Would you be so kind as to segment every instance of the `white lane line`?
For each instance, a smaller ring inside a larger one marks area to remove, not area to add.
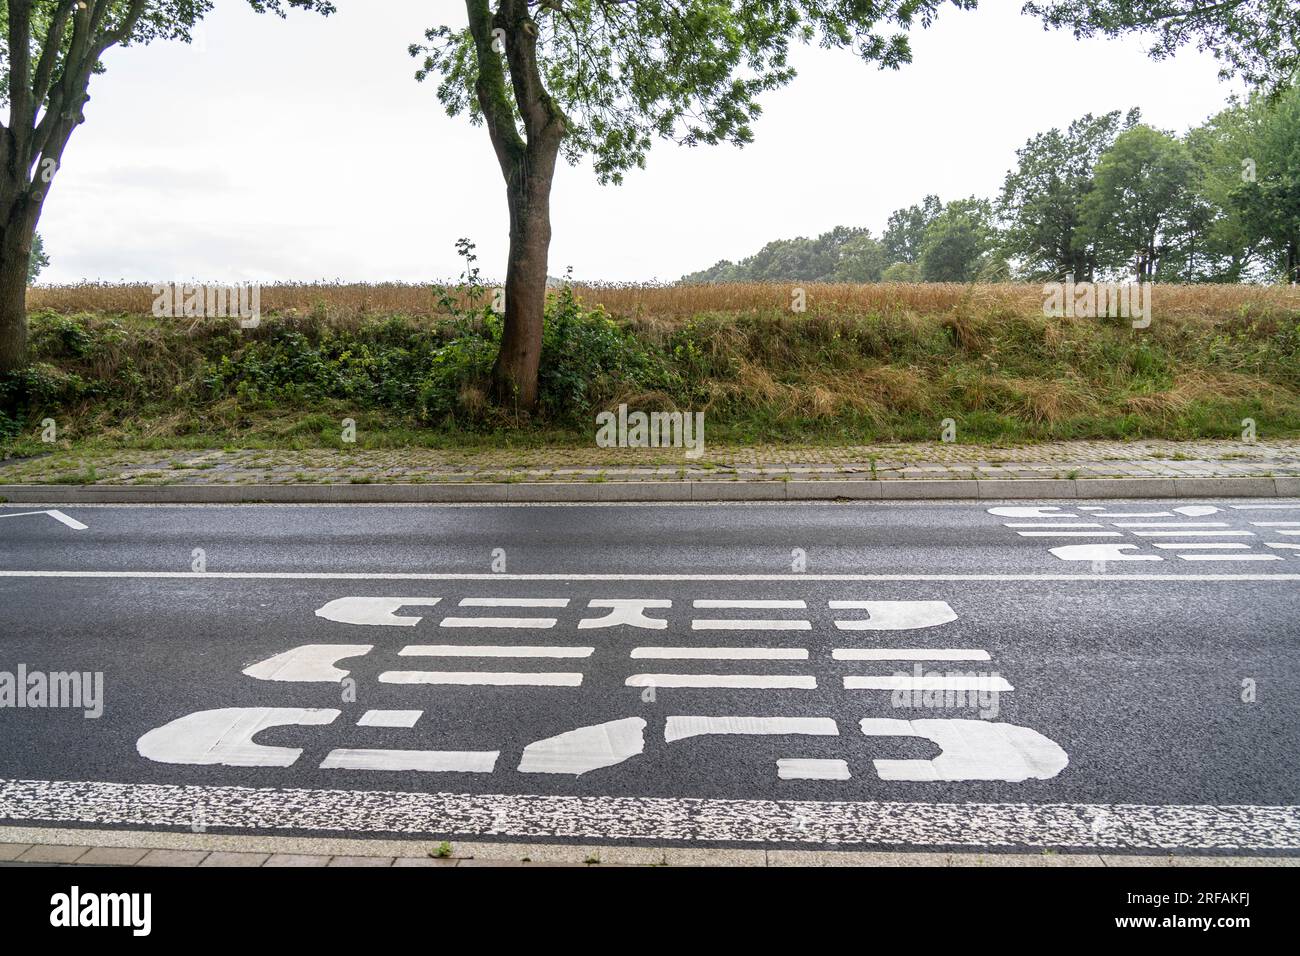
[[[1089,544],[1087,545],[1070,545],[1048,549],[1050,553],[1062,560],[1099,562],[1162,561],[1161,556],[1136,553],[1128,553],[1136,550],[1139,546],[1135,544]]]
[[[447,628],[520,629],[546,629],[554,627],[557,622],[555,618],[490,617],[477,618],[457,617],[445,617],[440,623],[440,627]]]
[[[698,736],[727,735],[793,735],[838,736],[839,732],[837,724],[832,718],[814,717],[668,716],[665,726],[665,741],[669,743]]]
[[[807,620],[745,619],[692,619],[691,625],[692,631],[707,630],[773,630],[806,631],[811,630],[811,623]]]
[[[439,772],[492,773],[500,751],[431,751],[339,748],[332,751],[321,764],[321,769]]]
[[[801,610],[806,609],[806,602],[802,600],[736,600],[714,599],[693,600],[693,607],[700,609],[796,609]]]
[[[739,647],[677,647],[647,646],[634,648],[629,656],[633,659],[661,659],[665,660],[686,659],[713,660],[807,660],[809,656],[808,650],[803,648]]]
[[[315,611],[316,616],[332,622],[366,626],[398,626],[413,627],[423,619],[418,616],[399,616],[395,612],[405,606],[435,606],[441,601],[441,597],[410,597],[404,598],[352,596],[332,600]]]
[[[1300,504],[1246,504],[1242,505],[1230,505],[1235,510],[1295,510],[1300,509]]]
[[[1121,537],[1123,532],[1110,531],[1017,531],[1016,535],[1028,537]]]
[[[1270,542],[1265,545],[1270,548],[1300,550],[1300,544],[1296,544],[1275,542]]]
[[[358,721],[358,726],[389,728],[413,728],[424,712],[420,710],[368,710]]]
[[[978,675],[972,676],[935,674],[918,676],[900,675],[849,676],[843,678],[843,688],[850,690],[923,690],[1009,692],[1015,689],[1004,679],[994,675]]]
[[[1269,554],[1180,554],[1180,558],[1185,561],[1232,561],[1236,562],[1247,561],[1269,561],[1284,560],[1280,556]]]
[[[857,660],[888,661],[897,660],[920,661],[932,660],[937,661],[987,661],[991,659],[987,650],[977,649],[873,648],[869,649],[851,648],[833,648],[832,653],[833,660]]]
[[[1114,527],[1129,528],[1154,528],[1177,529],[1200,528],[1223,528],[1229,526],[1228,522],[1117,522],[1113,522]]]
[[[1212,531],[1136,531],[1132,532],[1135,536],[1142,537],[1230,537],[1255,536],[1255,532],[1245,531],[1229,531],[1216,530]]]
[[[459,602],[459,606],[464,607],[530,607],[553,608],[567,608],[570,598],[525,598],[503,597],[466,597]]]
[[[634,687],[678,688],[788,689],[816,689],[816,678],[810,675],[719,675],[658,673],[660,674],[634,674],[626,679],[625,686]]]
[[[1289,521],[1267,522],[1252,521],[1250,524],[1257,527],[1300,527],[1300,521]]]
[[[1075,522],[1016,522],[1012,523],[1004,523],[1004,527],[1011,528],[1102,528],[1101,524],[1097,523]]]
[[[1275,532],[1285,536],[1300,536],[1300,530],[1286,530],[1280,529]]]
[[[531,743],[524,749],[518,771],[524,773],[570,774],[577,776],[589,771],[615,765],[644,752],[644,729],[647,722],[641,718],[624,718],[583,727]]]
[[[1193,542],[1163,543],[1157,542],[1152,545],[1157,549],[1168,550],[1211,549],[1246,549],[1252,546],[1245,543],[1223,542]]]
[[[777,770],[778,778],[784,780],[850,780],[850,772],[846,760],[837,759],[782,758],[777,760]]]
[[[1126,513],[1106,512],[1100,511],[1087,517],[1110,518],[1138,518],[1175,517],[1174,513],[1169,511]]]
[[[409,645],[399,650],[399,656],[470,657],[497,658],[583,658],[590,657],[594,651],[594,647],[505,645],[492,646],[482,645]]]
[[[634,574],[550,573],[537,574],[491,573],[383,572],[236,572],[0,570],[0,578],[115,580],[176,580],[349,581],[372,580],[397,581],[543,581],[564,582],[587,581],[614,582],[847,582],[1066,582],[1070,581],[1143,582],[1283,582],[1300,581],[1300,574],[1120,574],[1018,573],[846,574],[795,573],[787,574]]]
[[[517,673],[513,672],[390,671],[379,674],[379,683],[411,685],[427,684],[442,685],[528,686],[580,686],[584,677],[581,673],[557,672]]]
[[[1300,806],[933,802],[744,800],[701,798],[597,796],[284,788],[0,779],[0,819],[25,822],[190,830],[196,806],[202,806],[207,827],[266,832],[392,833],[421,837],[432,835],[663,841],[772,844],[842,844],[925,847],[1058,847],[1062,848],[1300,850]],[[1102,816],[1110,824],[1098,831],[1093,822]]]
[[[48,515],[61,523],[74,530],[86,530],[88,526],[58,510],[43,510],[37,511],[2,514],[0,518],[6,518],[37,515]]]

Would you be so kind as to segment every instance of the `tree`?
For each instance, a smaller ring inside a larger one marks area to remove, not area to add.
[[[1093,187],[1093,170],[1100,156],[1112,144],[1118,132],[1136,124],[1140,115],[1135,109],[1122,119],[1119,110],[1095,117],[1090,113],[1070,123],[1065,132],[1055,128],[1032,137],[1017,153],[1017,168],[1008,172],[997,205],[998,216],[1004,224],[1004,252],[1018,262],[1020,275],[1031,282],[1061,281],[1071,274],[1081,281],[1091,281],[1096,267],[1096,251],[1087,243],[1081,226],[1083,203]]]
[[[1284,89],[1295,79],[1300,68],[1300,20],[1294,0],[1051,0],[1025,3],[1023,12],[1043,18],[1046,27],[1069,27],[1077,38],[1099,34],[1114,37],[1132,33],[1154,35],[1150,55],[1158,60],[1169,56],[1185,44],[1194,43],[1200,50],[1211,53],[1221,64],[1220,77],[1238,76],[1253,85],[1276,91]]]
[[[684,276],[681,281],[688,284],[743,282],[877,282],[884,267],[883,251],[868,229],[838,226],[814,239],[799,238],[769,242],[754,255],[735,263],[723,260],[708,269]]]
[[[0,39],[0,101],[9,107],[8,123],[0,127],[0,374],[22,366],[26,351],[25,291],[36,225],[74,128],[83,122],[91,77],[105,70],[100,57],[111,47],[143,44],[160,39],[190,40],[190,30],[212,8],[212,0],[0,0],[4,31]],[[335,9],[328,0],[248,0],[253,9],[283,16],[285,7],[301,7],[327,14]]]
[[[887,258],[892,263],[918,263],[926,229],[944,208],[938,196],[927,195],[920,204],[897,210],[889,216],[882,240]]]
[[[881,281],[884,270],[888,263],[882,243],[871,236],[869,230],[863,230],[862,234],[846,241],[842,247],[840,257],[833,276],[834,281],[861,283],[872,283]]]
[[[987,263],[987,258],[994,244],[995,234],[991,204],[987,200],[972,198],[950,202],[925,230],[919,258],[920,279],[927,282],[971,282],[977,280]]]
[[[920,281],[919,269],[915,263],[909,262],[894,262],[883,271],[881,281],[885,282],[908,283],[915,283]]]
[[[466,0],[468,27],[439,26],[426,31],[427,44],[411,46],[411,54],[425,57],[418,79],[439,73],[438,97],[449,115],[468,114],[472,122],[485,124],[506,185],[510,230],[502,342],[492,375],[495,398],[528,410],[536,404],[551,227],[549,209],[551,187],[559,154],[572,162],[590,155],[599,181],[619,183],[625,171],[642,166],[654,138],[667,138],[684,145],[751,142],[759,96],[794,79],[787,55],[792,40],[852,49],[865,60],[896,69],[912,57],[904,30],[916,22],[928,27],[945,0],[676,0],[670,3],[636,0]],[[976,0],[946,0],[959,8],[973,8]]]
[[[1095,172],[1095,185],[1084,204],[1085,231],[1089,241],[1096,245],[1099,266],[1118,272],[1130,266],[1139,282],[1154,279],[1162,258],[1174,247],[1186,202],[1192,166],[1185,145],[1172,135],[1139,124],[1120,134],[1099,160]]]
[[[42,270],[50,265],[49,257],[45,254],[42,237],[38,234],[34,234],[28,266],[27,283],[29,285],[35,282]]]
[[[1237,209],[1247,240],[1261,243],[1268,249],[1275,264],[1275,273],[1291,284],[1300,281],[1300,86],[1295,86],[1269,106],[1260,123],[1250,156],[1245,159],[1246,166],[1232,195],[1233,206]]]

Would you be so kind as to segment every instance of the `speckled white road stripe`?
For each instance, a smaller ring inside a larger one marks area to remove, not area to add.
[[[843,678],[843,688],[851,690],[905,690],[935,690],[1009,692],[1015,689],[1005,679],[992,675],[961,676],[957,675],[933,674],[918,678],[910,675],[847,676]]]
[[[869,649],[853,648],[833,648],[832,653],[833,660],[859,660],[882,661],[902,660],[913,661],[987,661],[991,659],[988,651],[980,649],[873,648]]]
[[[295,831],[344,834],[380,834],[676,841],[698,844],[753,843],[834,844],[915,847],[1025,847],[1157,849],[1300,850],[1300,806],[1031,803],[953,803],[878,801],[796,801],[792,800],[485,794],[54,781],[0,779],[0,820],[190,831],[199,806],[209,832],[226,829],[268,833]],[[1103,813],[1109,824],[1097,831],[1092,824]]]
[[[431,751],[339,748],[329,753],[321,765],[322,769],[437,772],[492,773],[500,751]]]
[[[693,674],[662,674],[634,674],[626,679],[625,686],[634,687],[681,688],[789,689],[816,689],[816,678],[810,675],[715,675]]]
[[[400,656],[467,657],[502,658],[587,658],[594,653],[594,647],[562,646],[507,645],[409,645],[398,651]]]
[[[581,686],[583,674],[574,672],[549,672],[527,673],[483,671],[478,672],[414,671],[390,671],[379,674],[379,683],[410,685],[476,685],[499,686]]]
[[[851,777],[847,761],[840,759],[783,758],[777,761],[778,778],[784,780],[847,780]]]
[[[631,659],[652,659],[675,660],[681,659],[704,660],[808,660],[809,650],[802,648],[741,647],[655,647],[635,647],[630,654]]]

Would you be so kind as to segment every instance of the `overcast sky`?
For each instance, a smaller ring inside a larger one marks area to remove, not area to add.
[[[253,14],[244,0],[217,0],[217,10],[198,28],[195,44],[166,43],[109,52],[107,73],[93,80],[86,121],[70,142],[39,227],[52,262],[41,281],[431,280],[458,276],[457,237],[475,240],[486,277],[503,275],[507,228],[504,186],[484,129],[441,112],[432,81],[418,85],[407,49],[431,24],[464,22],[459,0],[335,0],[340,12],[328,19],[294,12],[287,21]],[[1190,49],[1171,61],[1151,62],[1140,39],[1078,41],[1019,14],[1020,0],[985,0],[974,13],[945,8],[933,29],[913,33],[914,64],[884,73],[845,52],[802,47],[793,58],[800,74],[790,86],[766,97],[752,146],[684,148],[661,142],[622,186],[599,186],[588,167],[560,167],[554,188],[551,273],[614,281],[672,280],[723,258],[743,258],[771,239],[814,235],[840,224],[882,229],[889,213],[933,191],[945,199],[996,194],[1018,148],[1032,135],[1084,114],[1140,106],[1148,123],[1180,132],[1218,110],[1236,87],[1219,82],[1213,60]]]

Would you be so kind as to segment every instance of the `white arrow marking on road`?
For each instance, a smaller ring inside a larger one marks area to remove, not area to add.
[[[582,673],[566,672],[539,672],[535,673],[487,672],[392,671],[381,673],[378,679],[380,683],[411,685],[431,684],[436,685],[535,686],[580,686],[583,678]]]
[[[1007,506],[1005,507],[996,507],[988,509],[988,513],[997,516],[1015,518],[1054,518],[1077,517],[1063,511],[1057,506]]]
[[[524,750],[518,771],[524,773],[542,773],[579,775],[594,770],[615,765],[644,752],[644,731],[646,720],[639,718],[625,718],[581,728],[529,744]]]
[[[47,515],[54,518],[61,523],[74,530],[86,530],[88,526],[58,510],[44,510],[38,511],[4,514],[0,516],[0,518],[6,518],[37,515]]]
[[[1070,545],[1049,549],[1052,554],[1063,560],[1099,562],[1130,561],[1160,561],[1164,559],[1158,555],[1128,554],[1124,552],[1136,549],[1139,545],[1129,544],[1090,544],[1088,545]]]
[[[1009,724],[972,720],[925,719],[912,721],[893,719],[863,719],[859,725],[866,736],[920,737],[938,744],[943,752],[932,760],[874,759],[873,763],[880,779],[926,782],[973,780],[997,780],[1011,782],[1055,777],[1068,763],[1068,755],[1059,745],[1032,729]]]
[[[339,659],[364,655],[373,649],[373,645],[320,644],[299,646],[255,664],[243,670],[243,674],[260,680],[290,682],[317,682],[338,683],[348,676],[349,671],[340,669],[334,666]]]
[[[777,761],[778,778],[784,780],[847,780],[851,777],[847,762],[839,759],[818,759],[782,758]]]
[[[394,613],[403,606],[433,606],[439,603],[441,598],[344,597],[331,601],[316,611],[316,616],[335,622],[358,625],[414,627],[423,618],[416,616],[398,616]]]
[[[869,612],[866,620],[835,620],[836,629],[850,631],[875,630],[906,630],[933,627],[956,621],[957,615],[946,601],[828,601],[829,609],[844,610],[860,609]]]
[[[988,651],[980,649],[924,649],[875,648],[871,649],[845,648],[833,648],[832,653],[833,660],[863,660],[886,661],[901,660],[924,661],[928,660],[941,661],[987,661],[991,659]]]
[[[715,675],[689,674],[635,674],[626,679],[625,686],[634,687],[679,688],[789,689],[816,689],[816,678],[809,675]]]
[[[604,628],[623,625],[647,629],[661,630],[668,628],[666,619],[645,617],[644,610],[652,608],[671,608],[672,600],[654,599],[593,599],[588,602],[588,608],[608,608],[611,612],[602,618],[583,618],[578,625],[578,629]]]
[[[594,647],[558,646],[534,646],[512,645],[491,646],[481,645],[410,645],[399,650],[399,656],[470,657],[503,658],[589,658],[594,652]]]
[[[665,727],[665,741],[669,743],[698,736],[713,735],[794,735],[839,736],[837,723],[832,718],[816,717],[668,716]]]
[[[145,758],[161,763],[195,765],[219,765],[241,767],[290,767],[302,753],[301,749],[258,745],[253,739],[258,733],[274,727],[294,725],[309,726],[331,724],[341,712],[333,709],[264,708],[229,708],[196,712],[177,719],[142,736],[137,743],[137,751]]]
[[[321,764],[321,769],[490,773],[494,770],[499,751],[430,751],[339,748],[332,751]]]

